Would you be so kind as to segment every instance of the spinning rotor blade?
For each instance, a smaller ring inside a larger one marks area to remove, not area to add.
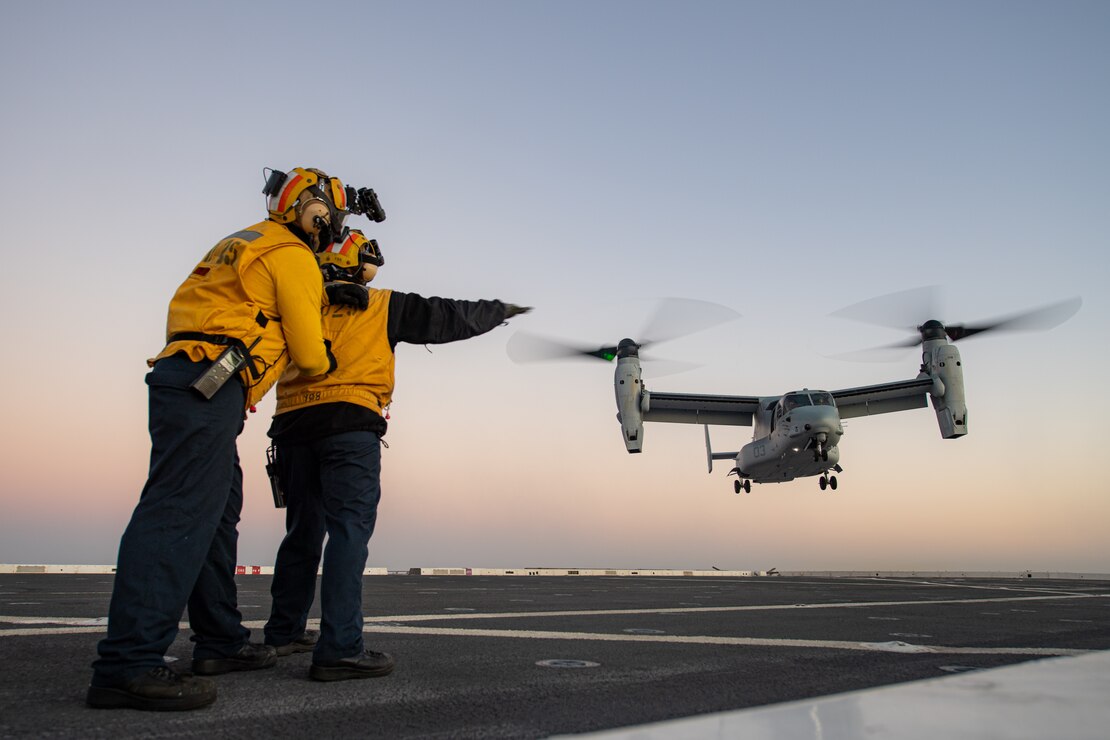
[[[719,304],[695,299],[673,298],[665,298],[660,300],[654,313],[638,335],[645,338],[641,343],[641,347],[674,339],[702,331],[738,318],[740,314],[732,309]]]
[[[952,325],[946,326],[946,334],[954,341],[989,331],[1042,331],[1051,329],[1062,324],[1076,314],[1082,305],[1082,300],[1079,296],[1018,314],[1013,314],[980,324],[971,326]]]
[[[863,301],[833,312],[831,316],[853,320],[894,329],[916,331],[916,327],[924,321],[939,315],[940,298],[938,286],[925,286],[919,288],[896,292]]]
[[[511,336],[506,346],[509,356],[513,361],[521,363],[592,357],[610,361],[615,358],[617,346],[595,348],[574,344],[563,340],[545,337],[524,332],[517,332]]]
[[[585,346],[575,342],[518,332],[511,337],[507,345],[507,351],[511,359],[519,363],[568,359],[594,358],[610,362],[615,359],[621,344],[629,343],[639,349],[688,335],[737,318],[740,314],[729,308],[713,303],[693,299],[667,298],[660,301],[640,336],[648,337],[641,341],[626,339],[617,344],[603,345],[599,347]],[[699,366],[692,363],[675,363],[689,369]],[[641,359],[650,359],[641,355]]]
[[[834,356],[839,359],[874,360],[885,350],[904,349],[919,345],[927,335],[940,336],[940,331],[954,342],[990,331],[1041,331],[1051,329],[1065,322],[1077,313],[1082,304],[1082,298],[1075,297],[1030,310],[971,325],[957,324],[945,324],[933,317],[937,316],[938,291],[935,286],[891,294],[859,303],[837,311],[831,315],[893,328],[914,331],[915,335],[899,342],[870,349]],[[916,314],[917,320],[906,322],[905,317]],[[888,352],[886,359],[892,359]],[[930,317],[922,322],[922,317]]]
[[[591,358],[611,362],[616,359],[618,347],[614,345],[595,349],[574,344],[561,340],[522,332],[518,332],[511,336],[506,346],[508,355],[514,362],[525,363],[565,360],[577,360]],[[652,363],[653,375],[659,376],[682,372],[702,366],[697,363],[661,359],[640,354],[640,359]]]

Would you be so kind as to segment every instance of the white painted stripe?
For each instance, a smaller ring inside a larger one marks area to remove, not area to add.
[[[1009,597],[991,599],[924,600],[869,602],[844,602],[819,604],[761,605],[706,607],[647,608],[641,609],[541,611],[527,612],[473,613],[426,614],[379,616],[366,619],[376,623],[432,621],[468,619],[503,619],[581,616],[614,616],[656,614],[719,613],[753,611],[796,610],[904,606],[919,606],[1060,600],[1099,598],[1088,594],[1051,596]]]
[[[106,632],[106,627],[59,627],[57,628],[32,628],[0,629],[0,637],[40,636],[41,635],[67,635],[91,633],[102,633]]]
[[[368,622],[362,630],[367,633],[418,635],[450,637],[470,637],[617,642],[644,642],[674,644],[716,645],[742,647],[766,647],[825,649],[878,652],[993,655],[1074,656],[1096,651],[1078,649],[1005,647],[997,648],[958,647],[937,645],[914,645],[907,643],[876,643],[823,640],[779,639],[713,636],[619,634],[608,633],[450,628],[436,627],[415,627]],[[104,633],[105,626],[69,626],[59,627],[0,629],[0,637],[43,636]],[[260,629],[265,623],[261,621],[243,622],[249,629]],[[309,627],[318,627],[318,620],[310,620]],[[188,629],[188,625],[183,623],[181,629]]]
[[[747,638],[741,637],[644,635],[522,630],[490,630],[407,626],[399,623],[485,619],[508,619],[589,616],[610,616],[718,613],[756,611],[971,604],[1069,600],[1106,597],[1092,594],[1060,594],[995,598],[866,602],[843,602],[820,604],[794,604],[607,610],[574,610],[525,612],[412,614],[368,617],[363,631],[384,633],[578,640],[661,642],[758,646],[801,647],[877,651],[905,650],[904,646],[893,649],[890,643],[866,643],[839,641]],[[105,626],[89,626],[91,621],[100,624],[105,618],[87,618],[22,616],[0,616],[0,624],[45,625],[60,624],[69,626],[14,629],[0,629],[0,637],[57,634],[74,634],[103,631]],[[1091,651],[1083,650],[1039,648],[965,648],[942,646],[913,646],[898,643],[911,648],[925,648],[932,652],[958,654],[1075,655]],[[255,620],[242,623],[250,629],[261,629],[266,622]],[[179,629],[189,629],[188,623],[181,622]],[[318,626],[318,620],[309,620],[313,627]]]
[[[384,623],[486,619],[511,619],[579,616],[623,616],[627,615],[721,613],[755,611],[835,609],[840,608],[870,608],[879,607],[1003,603],[1108,598],[1104,595],[1082,594],[1059,594],[1055,595],[1021,596],[994,598],[855,602],[779,604],[707,607],[702,606],[597,610],[572,610],[478,613],[457,612],[428,614],[389,615],[367,617],[367,622]],[[92,621],[106,618],[74,617],[21,616],[0,616],[0,623],[23,624],[56,624],[87,625]],[[245,626],[256,628],[265,625],[260,621],[246,621]],[[181,628],[188,628],[188,623],[182,621]]]
[[[25,616],[0,616],[0,622],[16,624],[55,624],[75,626],[101,626],[107,624],[107,617],[47,617]]]
[[[738,637],[673,635],[641,635],[581,632],[415,627],[374,623],[365,624],[363,632],[371,633],[443,636],[588,641],[627,642],[740,646],[747,647],[771,647],[831,649],[876,652],[923,652],[944,654],[1066,656],[1085,654],[1094,651],[1071,649],[1005,647],[998,648],[955,647],[935,645],[911,645],[904,643],[893,647],[891,643],[875,643],[822,640],[774,639]]]
[[[956,582],[946,582],[930,580],[908,580],[884,578],[869,578],[864,580],[886,583],[902,583],[910,585],[918,585],[965,589],[983,590],[1001,592],[1043,593],[1048,594],[1071,594],[1080,595],[1088,592],[1069,590],[1062,590],[1058,587],[1043,586],[1039,587],[1033,586],[1017,586],[982,584],[975,584],[964,581]]]

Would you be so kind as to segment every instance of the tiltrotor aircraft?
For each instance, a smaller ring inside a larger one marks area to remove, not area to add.
[[[561,341],[520,333],[511,337],[508,350],[512,359],[523,362],[566,357],[591,357],[616,362],[614,385],[622,436],[628,453],[642,452],[645,421],[704,425],[708,469],[712,473],[714,460],[733,460],[734,490],[750,492],[752,483],[780,483],[816,475],[821,489],[837,489],[836,473],[841,473],[839,443],[843,435],[843,419],[923,408],[931,401],[943,439],[956,439],[969,433],[961,354],[952,342],[993,330],[1049,329],[1077,313],[1082,299],[1074,298],[1031,311],[975,325],[945,324],[933,318],[916,327],[916,337],[891,347],[921,346],[921,364],[916,378],[831,391],[804,388],[775,396],[713,395],[650,391],[643,384],[640,351],[648,346],[692,332],[659,331],[647,333],[651,340],[624,339],[617,344],[592,349],[573,346]],[[672,314],[702,313],[696,332],[739,316],[730,309],[701,301],[665,298],[652,325]],[[717,452],[712,450],[709,425],[754,426],[752,440],[737,451]],[[858,313],[878,310],[885,300],[921,302],[921,292],[913,291],[866,301],[833,314],[859,319]]]

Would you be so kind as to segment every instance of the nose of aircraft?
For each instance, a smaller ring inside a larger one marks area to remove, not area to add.
[[[831,406],[807,406],[794,409],[791,414],[793,425],[799,434],[804,433],[818,433],[823,432],[831,435],[840,433],[840,421],[839,416],[835,408]]]

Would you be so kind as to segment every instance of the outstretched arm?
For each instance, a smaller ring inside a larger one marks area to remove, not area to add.
[[[419,344],[437,344],[463,340],[488,332],[513,316],[527,312],[530,308],[507,304],[497,300],[468,301],[433,297],[426,298],[417,294],[394,292],[390,297],[388,327],[388,336],[391,347],[400,342]]]

